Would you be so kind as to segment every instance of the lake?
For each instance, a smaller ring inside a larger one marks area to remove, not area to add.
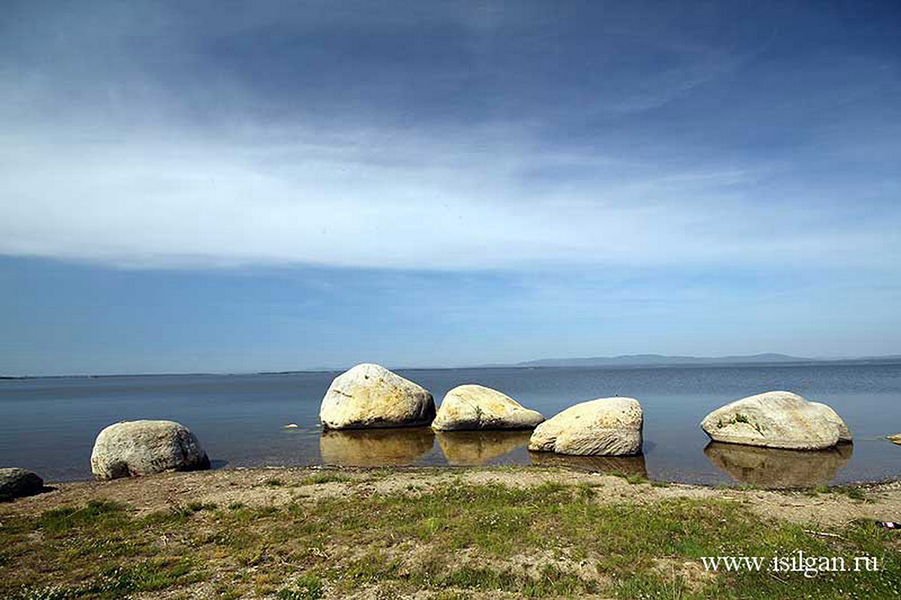
[[[661,480],[709,484],[747,484],[776,487],[877,480],[901,477],[901,448],[883,438],[901,430],[901,364],[819,364],[809,365],[623,368],[507,368],[399,370],[400,374],[431,390],[438,402],[450,388],[465,383],[477,383],[498,389],[548,417],[577,402],[615,395],[636,397],[642,404],[645,416],[643,456],[622,458],[570,458],[527,452],[528,432],[468,432],[435,435],[427,428],[322,433],[318,420],[319,402],[337,372],[242,375],[194,375],[49,378],[0,380],[0,465],[32,469],[49,481],[90,479],[90,453],[96,434],[104,427],[119,420],[172,419],[193,429],[216,467],[317,464],[367,466],[522,464],[561,465],[594,470],[633,473]],[[831,405],[845,420],[854,435],[854,445],[813,453],[774,450],[710,443],[698,424],[708,412],[732,400],[779,388]]]

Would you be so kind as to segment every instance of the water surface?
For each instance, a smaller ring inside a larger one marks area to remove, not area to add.
[[[468,432],[435,434],[426,428],[356,432],[322,432],[317,418],[319,403],[336,372],[222,376],[204,375],[0,380],[0,466],[18,466],[34,470],[50,481],[90,479],[89,457],[95,436],[103,427],[119,420],[170,419],[183,423],[195,432],[215,465],[228,467],[325,464],[369,466],[518,464],[563,465],[602,471],[617,471],[670,481],[785,486],[876,480],[901,477],[901,448],[885,441],[884,436],[901,430],[901,364],[824,364],[796,366],[609,368],[517,368],[408,370],[399,372],[429,389],[439,402],[446,391],[462,383],[477,383],[497,388],[548,417],[577,402],[614,395],[638,397],[645,411],[644,454],[638,457],[577,459],[527,452],[528,432]],[[847,421],[856,442],[821,454],[767,450],[711,443],[698,424],[709,411],[740,397],[775,389],[789,390],[830,405]]]

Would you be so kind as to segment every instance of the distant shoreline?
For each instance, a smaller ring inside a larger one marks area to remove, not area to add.
[[[443,367],[391,367],[397,371],[473,370],[528,369],[592,369],[615,370],[707,368],[762,367],[833,366],[874,365],[890,365],[901,364],[901,354],[881,357],[852,358],[844,359],[814,359],[800,358],[789,360],[765,361],[740,361],[730,362],[719,359],[712,359],[710,363],[700,358],[690,362],[668,362],[588,364],[536,364],[544,361],[533,361],[525,363]],[[147,373],[72,374],[36,375],[0,375],[0,381],[12,381],[46,379],[97,379],[151,377],[188,377],[193,376],[216,377],[268,376],[279,376],[310,373],[341,373],[348,367],[341,368],[322,368],[279,371],[223,372]],[[562,361],[567,359],[548,359]]]

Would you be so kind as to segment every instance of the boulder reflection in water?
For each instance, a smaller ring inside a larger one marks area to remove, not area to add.
[[[565,455],[547,452],[529,452],[531,463],[536,466],[561,467],[603,473],[614,473],[628,475],[637,475],[647,479],[647,473],[645,459],[643,454],[624,456],[577,456]]]
[[[400,428],[361,430],[327,430],[322,433],[320,439],[320,452],[323,463],[327,465],[372,467],[385,466],[404,466],[411,465],[433,448],[435,435],[430,428]]]
[[[501,431],[479,430],[477,431],[454,431],[438,432],[437,436],[439,444],[449,465],[482,465],[515,449],[527,445],[531,434],[531,430],[507,430]]]
[[[853,451],[853,445],[841,443],[833,448],[821,451],[804,451],[769,448],[717,442],[711,442],[703,451],[713,465],[724,471],[740,483],[772,488],[805,487],[813,487],[829,484],[850,459]]]

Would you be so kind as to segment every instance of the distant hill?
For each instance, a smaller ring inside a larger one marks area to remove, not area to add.
[[[742,364],[762,364],[869,361],[885,360],[894,361],[901,357],[897,356],[827,360],[792,356],[774,353],[728,356],[718,357],[668,356],[666,355],[648,354],[625,355],[610,357],[563,358],[542,359],[516,363],[516,367],[573,367],[582,366],[590,367],[667,366],[689,365]]]

